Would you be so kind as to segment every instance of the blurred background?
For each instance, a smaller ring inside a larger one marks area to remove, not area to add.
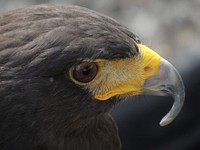
[[[14,9],[39,4],[48,3],[73,4],[83,6],[94,10],[116,19],[117,21],[126,26],[134,33],[139,36],[143,43],[147,45],[171,62],[178,70],[181,74],[185,83],[186,93],[186,101],[182,111],[175,121],[166,127],[160,127],[159,124],[160,119],[169,111],[173,101],[171,97],[134,97],[124,102],[114,109],[112,113],[118,125],[120,135],[122,142],[122,146],[123,150],[200,150],[200,0],[0,0],[0,12],[8,11]]]

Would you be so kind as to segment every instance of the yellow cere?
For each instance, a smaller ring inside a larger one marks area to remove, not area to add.
[[[159,55],[155,52],[146,46],[141,44],[138,44],[139,47],[141,52],[142,58],[142,65],[144,66],[142,66],[144,69],[144,73],[145,79],[147,79],[151,77],[156,74],[159,68],[160,64],[161,56]]]

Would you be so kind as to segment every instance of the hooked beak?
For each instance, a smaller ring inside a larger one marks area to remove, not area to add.
[[[171,96],[174,98],[174,102],[172,107],[170,111],[164,116],[160,122],[160,125],[163,126],[170,124],[176,117],[179,113],[184,103],[185,98],[185,94],[184,85],[181,77],[177,70],[169,62],[147,47],[143,45],[139,45],[140,48],[143,53],[143,58],[148,60],[144,61],[144,66],[148,66],[148,67],[156,69],[156,74],[155,71],[153,76],[152,74],[148,77],[149,73],[146,73],[146,79],[142,87],[142,93],[145,95],[167,96]]]
[[[183,105],[184,104],[185,94],[183,82],[181,77],[177,71],[169,62],[162,58],[160,62],[160,65],[157,73],[153,76],[145,81],[143,88],[143,93],[146,95],[151,95],[164,96],[168,95],[173,97],[174,98],[174,102],[172,107],[170,111],[164,116],[160,122],[160,125],[163,126],[170,124],[176,117],[179,113],[180,112]]]

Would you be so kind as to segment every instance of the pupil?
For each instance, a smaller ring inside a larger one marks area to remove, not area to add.
[[[86,76],[90,74],[91,72],[91,67],[90,66],[86,66],[83,70],[82,72],[84,76],[85,74]]]

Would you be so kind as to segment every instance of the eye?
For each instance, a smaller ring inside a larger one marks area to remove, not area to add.
[[[83,62],[85,63],[81,63],[77,65],[76,65],[72,71],[72,75],[74,79],[78,81],[83,83],[87,83],[93,80],[97,74],[98,70],[98,68],[96,64],[92,62]]]

